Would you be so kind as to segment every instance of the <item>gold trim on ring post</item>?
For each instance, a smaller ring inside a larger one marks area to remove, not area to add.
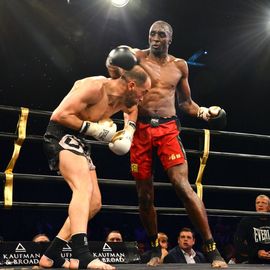
[[[29,111],[29,110],[30,109],[21,107],[21,112],[17,125],[17,130],[18,136],[14,143],[14,148],[11,160],[10,160],[8,165],[5,171],[6,181],[5,179],[4,194],[4,206],[7,207],[11,207],[13,203],[13,170],[19,155],[21,147],[26,137],[26,130],[27,122]]]
[[[203,189],[202,180],[203,174],[209,154],[210,142],[210,132],[208,129],[204,129],[204,149],[203,154],[200,158],[200,165],[197,177],[195,184],[196,184],[197,192],[198,197],[202,200],[203,196]]]

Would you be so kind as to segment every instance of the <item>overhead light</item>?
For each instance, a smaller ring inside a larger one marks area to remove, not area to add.
[[[112,5],[116,7],[120,7],[118,8],[126,6],[128,4],[129,0],[111,0]]]

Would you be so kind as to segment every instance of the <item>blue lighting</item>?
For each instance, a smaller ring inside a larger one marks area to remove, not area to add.
[[[201,66],[199,67],[205,66],[205,64],[197,62],[196,61],[197,59],[203,55],[209,54],[208,53],[208,52],[204,50],[200,50],[196,52],[187,60],[188,65],[189,64],[190,65],[197,66]]]

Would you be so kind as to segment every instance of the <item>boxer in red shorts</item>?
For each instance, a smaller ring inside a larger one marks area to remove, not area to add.
[[[168,54],[169,45],[171,44],[173,31],[171,26],[167,22],[161,21],[157,21],[150,27],[149,36],[149,48],[144,50],[133,49],[140,64],[151,78],[151,89],[145,96],[143,100],[138,106],[139,111],[138,116],[137,125],[130,151],[131,159],[131,169],[136,182],[139,204],[140,216],[145,229],[148,235],[152,249],[152,255],[148,265],[155,266],[162,262],[160,259],[161,254],[157,238],[158,229],[157,226],[157,216],[154,204],[153,173],[152,154],[154,148],[155,148],[163,166],[166,171],[173,186],[178,196],[182,201],[193,224],[200,233],[203,240],[207,257],[213,268],[224,268],[228,266],[220,254],[213,239],[209,226],[204,204],[193,190],[188,179],[188,166],[184,151],[179,136],[178,122],[176,114],[175,101],[177,96],[179,108],[183,112],[195,117],[211,122],[215,121],[225,124],[226,116],[224,110],[217,106],[213,106],[209,108],[201,107],[192,100],[188,79],[188,67],[186,61]],[[118,78],[121,74],[122,70],[116,67],[107,64],[108,70],[112,78]]]
[[[170,168],[177,165],[185,162],[186,156],[179,136],[179,132],[177,126],[178,119],[175,117],[170,118],[157,118],[157,121],[163,121],[165,122],[154,128],[151,123],[147,123],[146,118],[140,118],[137,123],[137,128],[136,137],[133,138],[132,147],[132,151],[130,152],[130,156],[132,172],[133,176],[137,179],[151,179],[152,175],[152,165],[153,161],[152,158],[153,148],[157,148],[157,154],[160,159],[161,163],[166,171]],[[151,118],[153,122],[154,118]]]

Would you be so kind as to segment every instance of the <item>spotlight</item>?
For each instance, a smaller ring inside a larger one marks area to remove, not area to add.
[[[128,4],[129,0],[111,0],[112,5],[116,7],[120,7],[118,8],[126,6]]]

